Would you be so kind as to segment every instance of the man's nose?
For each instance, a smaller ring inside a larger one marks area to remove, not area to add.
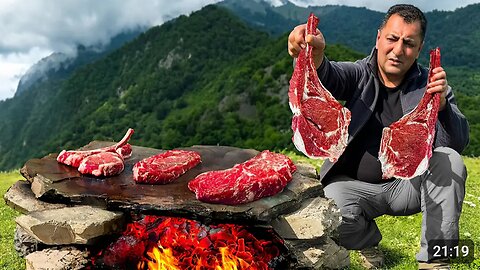
[[[392,52],[393,50],[393,52],[396,56],[400,56],[403,55],[403,45],[400,39],[399,41],[397,41],[394,45]]]

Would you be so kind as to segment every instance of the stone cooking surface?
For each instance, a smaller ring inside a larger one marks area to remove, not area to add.
[[[125,161],[125,170],[118,176],[104,178],[82,175],[75,168],[61,164],[56,161],[56,154],[52,154],[40,159],[29,160],[21,170],[24,177],[32,183],[31,187],[34,194],[41,199],[67,201],[80,204],[99,204],[104,205],[110,209],[119,209],[170,215],[177,215],[209,221],[216,220],[243,222],[267,223],[281,214],[287,213],[300,207],[303,200],[316,196],[323,195],[323,188],[316,177],[314,168],[301,164],[296,164],[298,169],[289,185],[279,194],[242,205],[232,206],[204,203],[197,200],[194,193],[188,189],[187,183],[197,175],[206,171],[227,169],[238,163],[244,162],[257,154],[256,150],[222,146],[194,146],[180,149],[197,151],[202,156],[202,163],[189,171],[173,182],[166,185],[154,185],[136,184],[133,179],[132,170],[134,164],[142,159],[166,151],[145,147],[133,146],[133,156]],[[111,145],[111,142],[94,141],[85,146],[82,150],[94,149]]]

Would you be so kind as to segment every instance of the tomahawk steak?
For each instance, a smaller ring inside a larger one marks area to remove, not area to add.
[[[106,147],[97,149],[81,151],[77,151],[73,150],[67,151],[65,150],[61,151],[57,157],[57,161],[61,163],[75,167],[79,167],[82,160],[91,155],[100,153],[105,152],[119,152],[123,157],[124,153],[127,157],[131,154],[131,146],[127,144],[128,141],[134,132],[133,128],[128,130],[124,137],[117,143],[111,146]]]
[[[196,198],[201,201],[211,203],[217,203],[231,205],[243,204],[257,200],[261,198],[274,195],[282,191],[292,178],[292,174],[296,171],[296,167],[290,159],[284,155],[275,153],[265,150],[253,158],[243,163],[236,165],[229,169],[218,171],[211,171],[200,174],[188,184],[188,188],[196,194]]]
[[[349,110],[341,105],[321,83],[317,74],[312,55],[312,47],[307,44],[305,49],[302,49],[298,56],[295,68],[290,82],[289,93],[289,105],[293,113],[292,124],[292,129],[294,134],[292,139],[296,148],[310,158],[327,158],[332,162],[336,161],[346,148],[348,137],[348,128],[351,118],[351,114]],[[312,13],[309,17],[307,23],[307,34],[315,34],[319,19]]]
[[[88,174],[96,176],[106,176],[106,177],[120,174],[124,169],[124,161],[122,157],[118,153],[114,152],[101,152],[88,156],[82,160],[78,168],[78,171],[83,174]]]
[[[136,163],[133,168],[133,174],[135,182],[149,184],[166,184],[171,182],[201,162],[201,157],[196,151],[176,150],[168,150],[166,152],[146,158]]]
[[[440,94],[436,93],[432,94],[425,92],[420,102],[414,110],[389,126],[383,130],[379,155],[384,179],[389,179],[393,177],[401,179],[409,179],[422,174],[427,170],[430,157],[432,156],[433,147],[433,143],[435,135],[435,125],[437,120],[440,101]],[[440,49],[437,48],[430,51],[430,64],[428,78],[429,83],[433,74],[433,69],[440,66]]]

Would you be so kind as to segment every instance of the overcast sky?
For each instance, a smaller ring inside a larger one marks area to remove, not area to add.
[[[139,26],[151,26],[160,24],[169,19],[182,14],[188,14],[208,4],[218,2],[219,0],[86,0],[33,0],[29,1],[7,0],[0,0],[0,100],[13,97],[20,78],[34,63],[54,52],[72,53],[77,44],[90,45],[105,43],[113,36],[125,30],[133,29]],[[424,11],[439,10],[451,10],[471,4],[480,2],[480,0],[423,0],[407,1],[349,0],[345,1],[331,0],[312,1],[308,0],[290,0],[299,6],[337,4],[362,7],[384,12],[392,5],[398,3],[413,3]],[[269,0],[275,5],[279,5],[282,0]]]

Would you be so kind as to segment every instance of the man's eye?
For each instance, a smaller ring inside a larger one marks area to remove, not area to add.
[[[396,39],[392,37],[387,37],[387,40],[390,41],[394,42],[398,39]]]

